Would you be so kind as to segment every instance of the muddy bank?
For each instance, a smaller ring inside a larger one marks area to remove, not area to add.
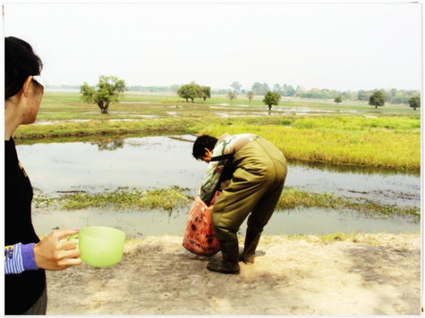
[[[420,297],[420,252],[421,242],[420,233],[412,234],[359,234],[353,239],[326,244],[313,235],[292,240],[285,236],[269,236],[263,238],[258,249],[258,256],[254,265],[241,264],[241,274],[229,276],[206,271],[207,258],[199,257],[188,252],[181,246],[182,238],[173,236],[149,237],[142,241],[127,242],[122,263],[110,268],[95,268],[84,265],[61,272],[48,272],[49,305],[47,313],[51,315],[71,314],[78,315],[265,315],[419,315],[421,306]]]

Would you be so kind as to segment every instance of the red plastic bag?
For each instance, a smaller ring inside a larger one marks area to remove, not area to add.
[[[187,225],[182,245],[189,251],[195,254],[203,256],[212,256],[220,251],[219,243],[215,235],[212,223],[211,212],[213,205],[207,206],[198,195],[195,199],[188,216]],[[214,202],[215,198],[211,201]]]

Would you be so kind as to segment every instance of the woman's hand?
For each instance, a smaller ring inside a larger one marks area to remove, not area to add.
[[[35,261],[38,267],[47,270],[57,271],[66,269],[72,266],[76,266],[81,265],[80,252],[75,242],[69,241],[62,241],[60,240],[70,235],[78,233],[78,230],[72,230],[65,228],[64,229],[58,230],[51,233],[34,246]]]

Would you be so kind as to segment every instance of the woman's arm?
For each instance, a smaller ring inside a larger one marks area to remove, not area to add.
[[[26,244],[19,243],[5,247],[5,274],[19,274],[25,271],[42,269],[55,271],[59,270],[63,270],[70,267],[81,265],[80,252],[75,242],[62,240],[68,236],[79,232],[76,230],[72,230],[65,228],[64,229],[55,231],[43,238],[39,243],[35,244],[34,243]]]
[[[13,245],[5,247],[5,274],[19,274],[25,271],[33,270],[37,270],[39,269],[35,261],[34,252],[34,243],[24,244],[18,243]]]

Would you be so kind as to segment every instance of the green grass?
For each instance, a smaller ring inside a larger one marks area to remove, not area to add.
[[[127,209],[132,209],[147,210],[158,209],[171,210],[178,207],[185,206],[191,202],[191,198],[185,194],[186,189],[174,187],[169,188],[143,191],[136,189],[130,190],[122,188],[112,192],[105,192],[93,194],[85,193],[77,193],[68,195],[64,195],[58,198],[49,198],[43,195],[34,196],[34,205],[38,208],[42,208],[57,204],[60,209],[69,210],[75,210],[89,208],[111,208],[120,210]]]
[[[285,187],[278,203],[277,208],[280,209],[291,209],[304,207],[308,208],[313,207],[330,208],[338,210],[342,210],[346,209],[353,210],[366,215],[383,217],[395,215],[411,217],[416,220],[420,220],[420,209],[415,207],[406,206],[406,207],[394,205],[384,205],[374,201],[362,198],[356,199],[336,195],[327,193],[317,193],[297,190],[290,187]]]
[[[224,96],[215,95],[205,101],[199,99],[194,102],[187,102],[175,95],[156,95],[124,94],[122,103],[110,104],[110,115],[101,114],[97,105],[81,102],[79,93],[46,93],[43,99],[40,112],[38,116],[38,121],[57,120],[96,119],[106,119],[133,118],[138,115],[154,115],[162,118],[173,117],[168,112],[175,111],[183,117],[196,117],[211,116],[215,117],[217,112],[231,113],[235,111],[247,114],[254,111],[267,113],[267,108],[262,102],[262,98],[258,96],[250,103],[244,96],[232,101]],[[357,102],[348,102],[340,105],[327,101],[316,102],[308,99],[284,98],[274,109],[280,108],[289,111],[294,114],[307,108],[314,113],[320,111],[330,111],[336,113],[342,112],[346,113],[355,111],[363,115],[385,116],[392,115],[398,115],[420,117],[420,112],[415,111],[404,105],[389,105],[376,109],[366,104]]]
[[[175,187],[164,189],[143,191],[139,190],[133,190],[130,192],[123,190],[119,190],[112,192],[108,192],[91,195],[86,193],[82,193],[66,196],[61,199],[61,202],[63,209],[68,210],[103,207],[111,207],[117,209],[129,209],[133,208],[140,209],[148,209],[146,210],[157,209],[172,210],[172,209],[187,205],[190,201],[189,197],[183,193],[182,189]]]
[[[20,126],[18,131],[13,135],[18,139],[38,139],[47,138],[68,137],[91,136],[114,135],[126,135],[130,134],[153,135],[168,133],[185,133],[189,130],[193,123],[186,119],[172,120],[174,119],[163,119],[159,120],[143,120],[132,122],[117,122],[105,120],[91,120],[87,122],[72,123],[74,122],[44,125],[36,125]]]
[[[256,112],[265,113],[266,108],[257,97],[251,104],[246,100],[230,101],[221,97],[216,97],[195,103],[188,103],[174,96],[138,95],[134,94],[125,96],[125,101],[136,101],[141,103],[123,103],[111,106],[111,112],[107,115],[101,114],[96,105],[90,105],[79,101],[79,94],[61,94],[47,93],[44,98],[38,120],[56,122],[53,124],[20,126],[14,138],[27,140],[32,139],[119,135],[126,136],[136,136],[172,134],[200,134],[205,133],[218,136],[224,133],[254,133],[260,135],[274,144],[283,152],[288,159],[308,162],[385,168],[420,172],[420,113],[403,106],[391,106],[378,109],[365,105],[337,105],[300,101],[283,101],[279,107],[307,107],[318,110],[347,110],[358,109],[360,113],[356,115],[350,114],[293,115],[289,113],[270,116],[247,116]],[[231,115],[235,112],[240,117],[222,118],[218,113]],[[372,112],[377,118],[364,117]],[[250,105],[247,107],[238,107],[239,104]],[[83,122],[72,122],[76,120],[86,120]],[[126,119],[132,121],[112,121]]]
[[[175,208],[187,206],[191,203],[193,198],[186,194],[187,190],[176,186],[168,188],[144,191],[137,189],[119,189],[114,191],[91,194],[87,193],[77,193],[63,196],[56,198],[50,198],[43,195],[35,195],[33,203],[36,208],[43,208],[54,205],[60,209],[69,210],[75,210],[89,208],[110,208],[118,210],[134,209],[139,210],[146,210],[159,209],[170,210]],[[356,199],[330,194],[324,194],[297,190],[286,186],[283,191],[277,206],[277,210],[290,210],[296,208],[312,208],[316,207],[332,209],[341,211],[346,210],[354,210],[362,214],[374,217],[384,218],[395,215],[409,217],[417,223],[420,219],[420,209],[415,207],[399,207],[395,205],[385,205],[369,200],[361,198]]]
[[[311,162],[324,162],[339,165],[347,165],[366,166],[420,171],[420,129],[415,127],[411,128],[402,128],[414,123],[403,123],[411,119],[392,118],[391,122],[395,128],[371,127],[376,123],[371,121],[367,123],[367,118],[353,118],[363,125],[356,130],[351,124],[347,130],[337,122],[339,118],[323,118],[324,125],[333,121],[334,128],[328,128],[317,124],[322,118],[315,118],[315,126],[310,127],[306,126],[310,119],[301,119],[294,122],[293,126],[271,125],[257,125],[235,122],[227,125],[212,123],[199,131],[203,133],[218,136],[224,133],[235,134],[248,132],[260,135],[278,147],[288,159]]]

